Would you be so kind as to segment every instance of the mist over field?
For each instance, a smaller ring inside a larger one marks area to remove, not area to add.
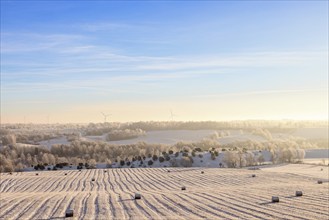
[[[329,220],[329,168],[328,49],[329,1],[39,1],[1,0],[0,15],[0,52],[0,220],[71,219],[101,220],[114,219],[226,219],[276,219]]]

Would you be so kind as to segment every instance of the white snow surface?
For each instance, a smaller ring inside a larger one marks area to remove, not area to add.
[[[1,174],[0,183],[0,219],[64,219],[66,209],[74,210],[74,219],[235,219],[310,219],[325,220],[329,219],[328,206],[329,202],[328,187],[328,167],[299,164],[263,168],[259,170],[208,168],[141,168],[103,169],[59,171],[52,171],[40,172],[37,177],[35,172],[25,172],[9,174]],[[271,203],[272,196],[277,196],[281,199],[279,203]],[[295,197],[295,191],[300,190],[304,193],[302,197]],[[141,200],[134,200],[134,196],[137,192],[141,194]],[[319,179],[323,180],[323,184],[316,184]],[[186,187],[186,191],[181,191],[182,186]],[[252,173],[257,176],[252,178]]]

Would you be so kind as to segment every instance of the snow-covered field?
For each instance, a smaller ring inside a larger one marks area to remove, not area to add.
[[[105,170],[99,169],[89,170],[51,171],[39,172],[38,177],[35,172],[28,172],[8,174],[1,174],[0,185],[0,219],[59,219],[64,218],[66,209],[73,209],[75,219],[204,219],[329,219],[329,200],[328,183],[329,167],[300,164],[293,165],[276,166],[259,170],[207,168],[141,168],[109,169]],[[141,192],[142,200],[133,200],[134,192]],[[279,196],[280,203],[271,203],[271,196]],[[304,195],[300,197],[294,197],[296,190],[302,190]],[[316,184],[319,179],[324,180],[323,184]],[[186,186],[186,191],[181,191],[181,186]],[[256,174],[255,179],[250,176]]]
[[[115,144],[134,144],[140,142],[152,143],[161,144],[175,144],[180,141],[187,142],[196,142],[208,137],[214,133],[214,130],[166,130],[162,131],[152,131],[146,132],[146,136],[141,136],[137,138],[125,140],[115,141],[108,141],[108,143]],[[300,128],[293,132],[289,133],[272,133],[273,139],[287,139],[292,136],[300,138],[309,139],[328,139],[328,128]],[[250,140],[259,142],[268,141],[263,137],[252,134],[249,132],[242,132],[239,130],[229,130],[230,135],[228,136],[219,138],[218,141],[219,143],[224,144],[232,143],[238,141],[246,141]],[[101,136],[86,136],[81,139],[87,141],[106,141],[106,134]]]

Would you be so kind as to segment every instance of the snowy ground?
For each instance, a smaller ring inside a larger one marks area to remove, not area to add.
[[[66,209],[73,209],[75,219],[217,219],[329,219],[328,206],[329,202],[328,187],[328,167],[299,164],[279,166],[258,170],[238,169],[203,168],[155,168],[111,169],[106,170],[101,169],[42,172],[37,176],[32,172],[1,174],[0,185],[0,219],[64,219]],[[133,200],[134,192],[141,192],[142,200]],[[280,203],[271,203],[271,196],[279,196]],[[304,195],[300,197],[294,197],[296,190],[302,190]],[[318,179],[326,180],[323,184],[317,184]],[[182,186],[186,187],[187,191],[181,191]],[[250,176],[256,174],[255,179]]]
[[[107,141],[108,143],[121,145],[124,144],[134,144],[140,142],[152,143],[161,144],[174,144],[181,141],[186,142],[196,142],[208,137],[214,133],[214,130],[167,130],[163,131],[152,131],[146,132],[146,135],[137,138],[125,140],[115,141]],[[328,139],[328,128],[302,128],[290,133],[272,133],[273,139],[287,139],[292,136],[300,138],[311,139]],[[242,132],[239,130],[229,130],[230,134],[229,136],[218,138],[219,143],[224,144],[232,143],[238,141],[247,141],[249,140],[262,142],[267,140],[263,137],[246,132],[247,131]],[[86,136],[81,138],[81,140],[88,141],[106,141],[106,134],[101,136]],[[62,140],[59,140],[59,143],[62,143]]]

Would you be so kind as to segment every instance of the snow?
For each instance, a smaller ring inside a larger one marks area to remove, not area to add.
[[[51,140],[43,141],[42,141],[38,143],[42,146],[45,146],[50,149],[52,145],[56,144],[60,144],[69,145],[70,143],[67,139],[66,137],[58,137],[60,138],[49,139]]]
[[[328,204],[328,167],[299,164],[293,164],[255,170],[240,169],[202,168],[170,168],[171,172],[167,172],[167,168],[137,168],[107,169],[107,173],[103,169],[59,171],[45,171],[36,176],[34,172],[28,172],[8,174],[1,174],[0,183],[0,219],[57,219],[64,218],[66,210],[74,210],[74,219],[320,219],[329,219]],[[272,196],[277,196],[281,199],[279,203],[271,203]],[[141,193],[142,200],[134,200],[135,193]],[[297,190],[303,191],[303,197],[294,196]],[[317,184],[318,179],[324,180],[322,184]],[[186,187],[186,191],[181,190],[182,185]],[[251,178],[251,174],[256,174],[256,178]],[[95,181],[90,180],[95,177]]]

